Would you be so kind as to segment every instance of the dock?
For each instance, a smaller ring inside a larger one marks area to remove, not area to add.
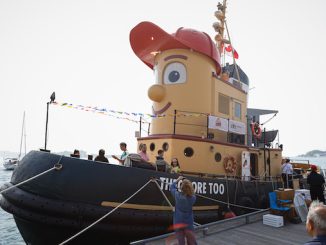
[[[287,221],[286,221],[284,226],[280,227],[274,227],[263,224],[263,215],[270,212],[265,210],[248,214],[225,220],[223,220],[197,227],[195,229],[196,238],[199,245],[209,245],[213,244],[226,245],[248,244],[253,245],[277,245],[281,244],[286,245],[294,245],[303,244],[312,239],[307,233],[305,227],[305,223],[293,224]],[[177,241],[175,238],[174,233],[169,233],[163,235],[131,243],[131,245],[159,245],[172,244],[177,245]]]

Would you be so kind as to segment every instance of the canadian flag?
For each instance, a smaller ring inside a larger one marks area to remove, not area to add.
[[[232,57],[232,48],[231,44],[227,44],[229,45],[225,45],[225,53],[228,55]],[[236,50],[233,48],[234,58],[237,59],[239,58],[239,56]]]

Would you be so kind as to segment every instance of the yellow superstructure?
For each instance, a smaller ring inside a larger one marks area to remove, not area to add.
[[[164,158],[169,163],[174,156],[179,159],[181,171],[206,174],[243,176],[243,170],[249,163],[251,175],[260,176],[274,176],[280,173],[282,157],[282,149],[278,147],[274,148],[260,140],[262,133],[251,132],[250,123],[252,119],[247,107],[248,93],[248,85],[233,77],[227,79],[221,72],[219,52],[212,40],[207,34],[190,29],[180,28],[172,35],[165,32],[153,23],[143,21],[132,30],[130,38],[132,47],[137,56],[147,65],[154,70],[155,83],[148,89],[148,96],[153,102],[152,109],[154,117],[150,126],[150,131],[147,137],[138,138],[138,144],[146,144],[151,162],[155,163],[157,152],[160,148],[164,150]],[[263,135],[264,139],[266,135],[264,131]],[[257,142],[252,143],[252,139]]]

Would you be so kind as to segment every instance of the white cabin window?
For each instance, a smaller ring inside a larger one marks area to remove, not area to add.
[[[229,113],[230,109],[229,111],[230,105],[230,97],[222,94],[219,94],[218,107],[219,112],[227,115],[231,114]]]
[[[234,107],[234,117],[241,119],[241,113],[242,115],[241,110],[241,103],[235,102]]]

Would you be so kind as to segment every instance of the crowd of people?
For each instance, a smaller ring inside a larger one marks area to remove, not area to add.
[[[178,160],[176,157],[172,158],[171,162],[169,165],[164,158],[164,152],[162,149],[158,150],[156,158],[156,161],[153,163],[150,162],[150,159],[147,153],[147,145],[145,144],[140,144],[139,146],[139,150],[138,154],[142,161],[149,164],[153,165],[156,169],[156,170],[166,172],[172,173],[176,173],[177,174],[181,172],[181,168]],[[122,152],[120,156],[112,155],[113,159],[117,160],[120,165],[124,165],[125,161],[129,154],[128,150],[127,149],[127,145],[125,142],[121,142],[120,145],[120,149]],[[105,155],[105,151],[104,149],[100,149],[97,156],[95,157],[94,161],[100,162],[109,163],[108,159]],[[80,158],[80,154],[79,150],[75,149],[73,153],[70,155],[71,157]],[[92,155],[88,155],[88,160],[92,160],[93,156]]]

